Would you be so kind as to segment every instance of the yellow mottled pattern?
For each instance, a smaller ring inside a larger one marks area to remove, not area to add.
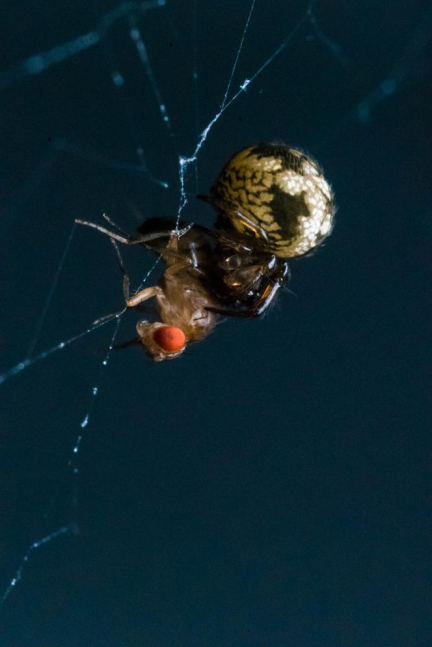
[[[259,145],[246,148],[234,156],[223,169],[212,189],[212,199],[216,207],[225,213],[238,231],[263,238],[269,251],[280,257],[293,257],[303,255],[321,243],[331,230],[335,210],[331,188],[316,163],[300,151],[279,145]],[[263,146],[277,150],[278,154],[262,154]]]

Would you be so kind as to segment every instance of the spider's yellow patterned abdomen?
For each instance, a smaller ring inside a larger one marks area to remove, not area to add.
[[[266,250],[282,258],[301,256],[318,246],[331,232],[335,208],[332,191],[317,163],[300,151],[278,144],[258,144],[249,147],[234,155],[224,167],[212,188],[211,197],[212,203],[230,219],[236,230],[264,238]]]

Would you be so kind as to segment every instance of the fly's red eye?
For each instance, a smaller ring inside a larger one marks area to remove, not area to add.
[[[164,350],[168,352],[174,352],[180,350],[185,347],[186,340],[184,332],[180,328],[172,326],[161,326],[154,332],[154,341]]]

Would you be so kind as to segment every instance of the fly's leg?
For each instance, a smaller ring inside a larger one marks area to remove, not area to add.
[[[129,235],[124,232],[110,219],[104,213],[104,218],[108,221],[110,225],[114,227],[119,233],[111,231],[95,223],[78,219],[75,220],[76,223],[95,229],[115,240],[124,244],[130,245],[141,244],[145,244],[150,241],[165,237],[171,237],[173,233],[172,231],[167,231],[141,235]],[[187,233],[193,225],[192,223],[175,233],[176,237],[180,237]]]
[[[162,289],[160,287],[156,286],[149,287],[139,291],[138,293],[131,297],[130,294],[130,279],[125,269],[122,257],[118,246],[115,240],[111,238],[111,241],[115,249],[117,256],[120,270],[123,276],[123,292],[126,304],[126,306],[130,308],[135,307],[141,303],[162,293]]]
[[[140,291],[132,297],[126,298],[127,307],[135,307],[141,303],[151,298],[161,295],[163,292],[161,288],[157,286],[151,286]]]

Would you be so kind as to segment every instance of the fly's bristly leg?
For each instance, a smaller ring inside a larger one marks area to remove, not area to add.
[[[76,223],[82,225],[95,229],[117,241],[127,245],[145,244],[155,239],[166,237],[170,237],[173,233],[179,237],[181,237],[189,231],[193,227],[193,223],[178,231],[165,231],[142,235],[129,235],[122,232],[117,225],[115,225],[104,213],[104,218],[114,227],[118,229],[121,233],[117,233],[109,230],[102,226],[92,222],[79,219],[74,220]]]

